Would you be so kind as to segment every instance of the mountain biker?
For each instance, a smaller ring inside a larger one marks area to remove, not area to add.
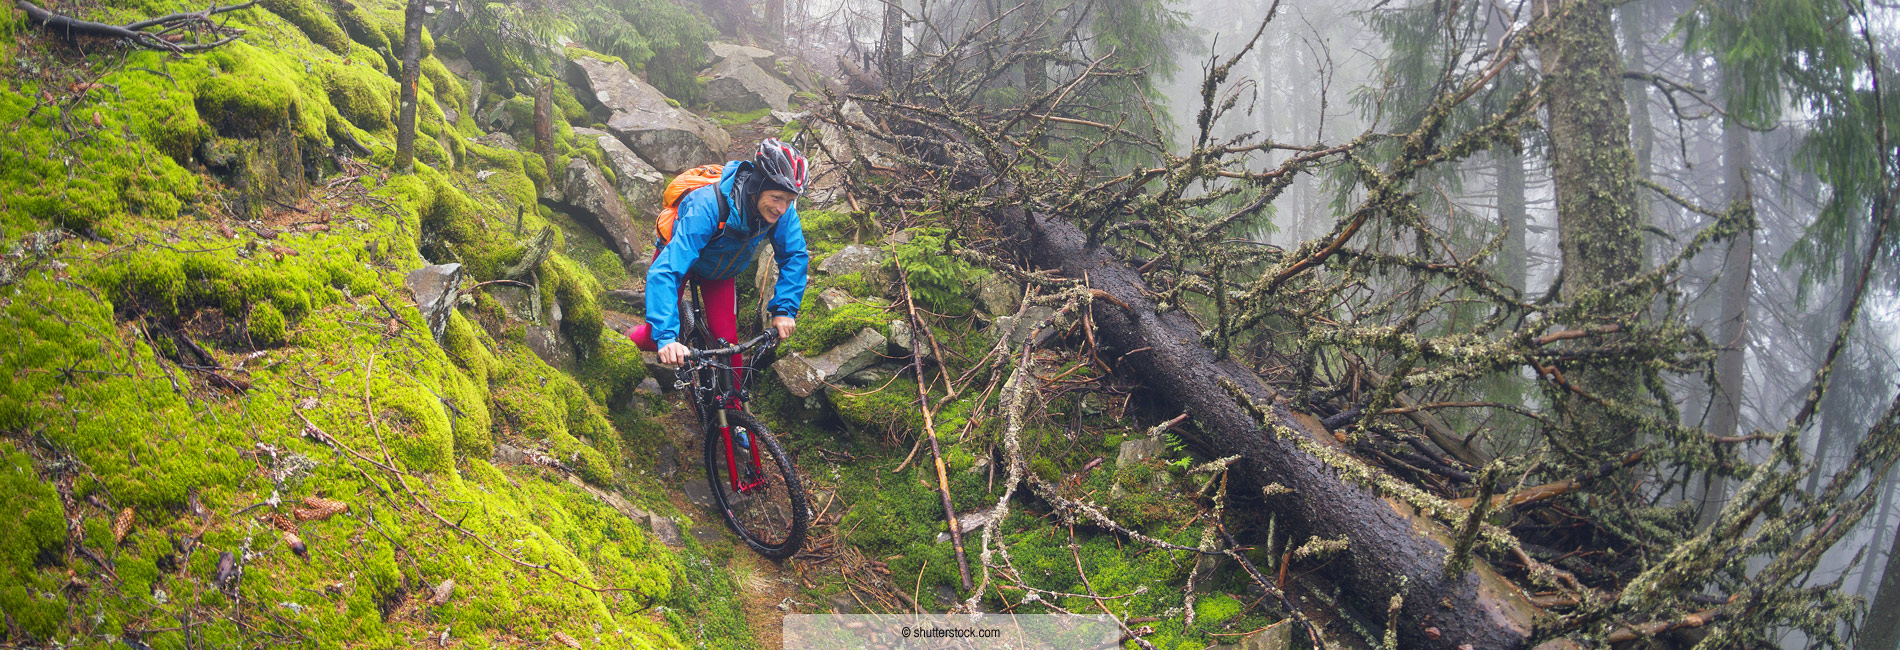
[[[677,339],[681,336],[677,299],[683,295],[687,275],[699,283],[704,304],[706,323],[711,335],[738,342],[735,278],[745,269],[760,245],[770,238],[779,270],[774,296],[768,305],[773,327],[781,339],[792,335],[806,285],[809,256],[794,201],[806,186],[808,163],[798,151],[774,138],[766,138],[752,159],[726,162],[717,182],[692,190],[680,198],[670,240],[657,241],[655,258],[646,276],[646,322],[624,332],[641,350],[656,351],[662,364],[679,365],[691,350]],[[742,357],[735,354],[731,361],[734,369],[742,364]]]

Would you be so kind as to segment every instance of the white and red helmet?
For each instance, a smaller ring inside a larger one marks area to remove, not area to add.
[[[770,182],[796,194],[802,194],[807,182],[808,163],[806,158],[795,149],[775,138],[769,138],[762,140],[753,162],[756,170],[763,173]]]

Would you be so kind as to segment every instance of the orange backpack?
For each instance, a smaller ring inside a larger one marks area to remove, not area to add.
[[[708,164],[684,171],[669,183],[663,192],[663,208],[655,219],[657,248],[663,247],[670,241],[678,215],[678,205],[687,193],[707,185],[715,185],[714,192],[720,192],[716,186],[723,172],[723,164]],[[717,199],[719,217],[714,237],[722,233],[730,209],[722,193]]]

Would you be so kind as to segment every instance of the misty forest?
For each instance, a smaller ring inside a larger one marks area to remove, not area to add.
[[[795,648],[781,624],[807,613],[1103,616],[1126,649],[1900,649],[1900,12],[1892,0],[11,0],[0,30],[0,648]],[[689,206],[671,187],[710,165],[762,174],[768,137],[806,156],[795,206],[764,227],[801,227],[809,271],[779,235],[731,266],[741,340],[796,316],[796,332],[749,361],[744,424],[701,398],[720,370],[679,370],[634,343],[648,319]],[[787,460],[779,492],[733,500],[715,443],[739,429],[771,432],[739,450]],[[799,534],[776,560],[733,512],[789,498]]]

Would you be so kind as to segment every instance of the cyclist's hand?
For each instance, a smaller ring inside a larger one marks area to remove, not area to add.
[[[777,331],[778,335],[781,340],[789,339],[796,328],[796,322],[794,318],[786,316],[775,316],[773,319],[773,326]]]
[[[682,343],[675,341],[659,349],[657,354],[661,363],[668,365],[678,365],[684,362],[692,350]]]

